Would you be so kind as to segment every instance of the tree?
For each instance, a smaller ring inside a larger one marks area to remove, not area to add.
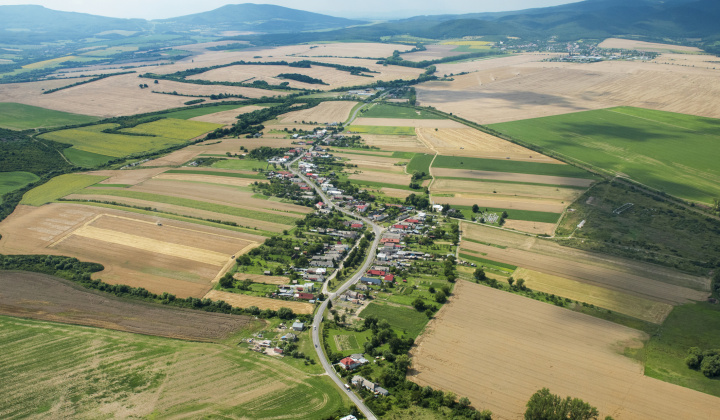
[[[412,305],[418,312],[422,312],[425,311],[426,307],[425,303],[424,302],[421,298],[417,297],[413,302]]]
[[[686,365],[691,369],[695,370],[699,369],[703,358],[701,350],[697,347],[691,347],[688,351],[688,355],[685,360]]]
[[[445,303],[447,301],[447,297],[445,293],[442,291],[438,291],[435,295],[435,301],[441,304]]]
[[[523,290],[527,289],[526,288],[525,284],[525,280],[521,278],[516,281],[516,285],[518,289]]]
[[[226,273],[220,280],[219,283],[221,287],[226,289],[231,288],[232,288],[234,281],[233,277],[230,273]]]
[[[472,207],[472,212],[474,213],[478,213],[479,211],[479,206],[476,204],[475,203]]]
[[[526,405],[527,409],[524,416],[525,420],[563,420],[567,419],[580,420],[597,420],[599,415],[597,409],[580,399],[568,397],[564,399],[556,395],[550,393],[549,389],[544,388],[534,393]]]
[[[478,281],[482,281],[486,279],[486,275],[483,269],[481,268],[477,268],[474,273],[474,278]]]
[[[509,285],[512,289],[513,283],[516,281],[511,277],[507,280]]]
[[[461,406],[466,407],[470,406],[470,401],[467,397],[463,397],[458,400],[460,401],[458,401]]]
[[[282,307],[277,311],[277,313],[278,317],[282,319],[291,319],[295,316],[292,310],[288,308]]]
[[[720,375],[720,355],[714,354],[710,355],[705,355],[702,359],[700,366],[700,370],[705,376],[709,378],[713,378]]]

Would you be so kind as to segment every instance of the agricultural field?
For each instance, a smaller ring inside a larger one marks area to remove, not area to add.
[[[409,130],[404,130],[405,134],[397,135],[388,135],[364,133],[362,135],[363,140],[368,146],[377,147],[386,151],[394,151],[416,153],[431,153],[432,151],[422,142],[416,137],[414,130],[411,135]]]
[[[358,315],[364,318],[371,316],[377,316],[379,320],[386,319],[392,328],[397,330],[399,336],[406,334],[413,337],[417,337],[423,330],[428,321],[427,316],[423,313],[417,311],[413,308],[408,306],[401,306],[376,303],[372,302]]]
[[[694,47],[658,43],[654,43],[636,40],[613,38],[609,38],[597,45],[601,48],[612,49],[621,49],[654,52],[665,53],[669,52],[678,53],[702,53],[701,49]]]
[[[29,191],[24,195],[21,204],[35,206],[39,206],[56,200],[64,196],[81,190],[89,186],[100,182],[106,179],[106,176],[100,176],[77,174],[66,174],[53,178],[48,182]]]
[[[0,196],[12,191],[19,189],[31,183],[38,181],[39,177],[32,173],[19,171],[12,172],[0,172]]]
[[[238,107],[240,108],[234,107],[231,109],[226,110],[189,118],[189,120],[216,124],[231,125],[237,122],[237,117],[242,114],[248,113],[265,108],[265,107],[253,105]]]
[[[388,127],[430,128],[434,129],[447,128],[451,128],[453,129],[460,128],[466,127],[455,121],[448,119],[426,119],[416,118],[412,119],[408,118],[383,118],[379,117],[373,118],[368,118],[364,116],[356,119],[353,123],[353,126],[365,126]]]
[[[425,45],[426,50],[410,53],[401,54],[401,57],[405,60],[417,62],[427,60],[434,60],[464,54],[455,50],[457,46],[451,45],[434,44],[434,45]]]
[[[357,170],[366,171],[376,171],[400,173],[405,173],[405,165],[410,161],[407,159],[401,159],[388,156],[388,157],[365,154],[336,153],[332,155],[338,157],[345,159],[344,163],[357,166]],[[354,168],[348,168],[351,171],[356,169]]]
[[[591,179],[591,180],[596,178],[593,174],[570,165],[506,160],[487,159],[445,156],[437,156],[432,165],[433,168],[442,168],[498,172],[504,172],[563,177]]]
[[[525,404],[533,393],[545,386],[558,395],[578,397],[597,407],[602,416],[611,415],[617,419],[653,419],[710,418],[720,407],[720,400],[712,396],[644,376],[642,364],[622,354],[626,351],[641,348],[648,337],[645,333],[596,318],[480,285],[459,281],[451,304],[444,306],[427,328],[416,348],[412,350],[414,372],[408,378],[422,386],[428,385],[469,398],[473,405],[489,409],[499,418],[520,418],[525,410]]]
[[[182,119],[188,119],[192,120],[203,121],[201,118],[215,114],[238,111],[236,115],[243,113],[245,108],[251,108],[252,110],[256,109],[254,105],[222,104],[218,104],[211,107],[203,107],[183,109],[162,114],[165,118]],[[215,122],[213,121],[205,121],[208,122]]]
[[[0,276],[3,292],[1,299],[0,314],[41,320],[96,327],[141,334],[196,341],[215,341],[227,338],[249,327],[253,322],[250,317],[165,307],[140,301],[132,301],[84,288],[71,282],[56,277],[38,273],[1,271]],[[27,296],[32,296],[34,300],[28,300]]]
[[[589,165],[615,175],[625,176],[649,186],[687,200],[711,204],[713,198],[720,197],[720,171],[716,167],[714,157],[720,154],[720,132],[718,120],[700,117],[636,108],[622,107],[493,125],[492,128],[508,135]]]
[[[0,317],[0,350],[5,355],[1,372],[5,379],[0,387],[0,416],[34,417],[93,418],[110,416],[168,418],[220,415],[245,418],[276,418],[287,414],[290,404],[294,404],[293,418],[314,419],[334,415],[337,410],[345,411],[346,399],[328,378],[311,375],[280,360],[239,348],[235,342],[221,343],[198,343],[84,327],[5,317]],[[45,355],[40,359],[34,356],[39,353]],[[301,399],[303,404],[293,403]]]
[[[303,121],[308,122],[315,122],[320,124],[339,123],[346,121],[349,117],[351,112],[358,103],[353,101],[329,101],[323,102],[313,108],[290,112],[279,117],[279,122],[282,124],[298,123]]]
[[[105,265],[105,270],[94,275],[108,283],[142,287],[154,293],[168,292],[180,297],[202,297],[211,287],[211,283],[228,269],[235,260],[231,257],[248,251],[263,241],[265,237],[218,228],[107,208],[74,204],[55,203],[37,208],[22,205],[0,224],[0,252],[4,254],[47,254],[71,256],[86,261],[96,262]]]
[[[384,136],[415,136],[415,129],[410,126],[387,126],[365,125],[354,125],[356,124],[346,127],[346,133],[374,134]],[[376,120],[367,119],[366,121],[371,122]],[[360,119],[356,120],[356,123],[361,120]],[[367,144],[371,145],[373,144],[369,143]]]
[[[307,303],[296,301],[287,301],[279,299],[275,299],[255,296],[251,296],[246,294],[232,293],[215,290],[211,290],[203,297],[215,300],[222,300],[233,306],[243,308],[247,308],[251,306],[255,306],[262,310],[267,309],[277,310],[283,307],[291,309],[294,313],[301,314],[312,314],[314,310],[314,305]]]
[[[349,178],[352,181],[356,181],[359,183],[365,182],[389,184],[388,188],[398,188],[402,189],[407,188],[407,186],[410,182],[412,176],[403,174],[372,171],[362,172],[364,173],[350,175]],[[364,184],[368,186],[373,184]]]
[[[370,107],[365,110],[361,111],[360,116],[364,118],[401,119],[408,119],[412,120],[421,119],[445,119],[445,117],[423,110],[418,110],[408,107],[403,107],[380,103]]]
[[[14,103],[0,102],[0,127],[19,131],[24,130],[38,128],[45,128],[69,125],[91,123],[99,118],[89,116],[56,111],[18,103]]]

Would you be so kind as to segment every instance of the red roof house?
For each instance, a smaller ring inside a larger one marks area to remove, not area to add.
[[[385,276],[384,276],[383,280],[387,282],[391,282],[394,281],[394,276],[395,275],[389,274]]]
[[[305,300],[311,300],[315,298],[313,294],[309,293],[297,293],[297,298]]]
[[[346,370],[351,370],[362,365],[361,363],[355,360],[350,357],[346,357],[339,362],[340,366],[344,368]]]
[[[372,269],[367,271],[367,275],[383,276],[387,273],[386,272],[381,270],[376,270]]]

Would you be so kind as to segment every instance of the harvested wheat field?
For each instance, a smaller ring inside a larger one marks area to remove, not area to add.
[[[443,128],[436,130],[429,128],[417,128],[417,135],[433,149],[442,155],[451,156],[462,156],[492,159],[504,159],[509,158],[513,160],[561,164],[562,162],[486,133],[470,128],[463,128],[451,129]]]
[[[545,386],[556,394],[580,398],[598,408],[602,416],[611,415],[617,420],[630,419],[688,419],[713,418],[720,408],[719,398],[643,376],[642,364],[622,355],[626,347],[640,348],[648,337],[642,332],[586,315],[480,285],[459,281],[449,304],[444,306],[430,323],[412,351],[413,369],[409,379],[423,386],[428,385],[469,398],[474,406],[492,411],[495,419],[522,419],[529,396]]]
[[[292,280],[288,277],[282,276],[271,276],[259,274],[235,273],[233,277],[238,280],[243,280],[248,279],[254,282],[267,284],[286,285],[291,284]]]
[[[465,126],[455,121],[447,119],[413,119],[391,118],[357,118],[352,125],[363,126],[398,127],[433,128],[448,128],[453,129],[464,128]]]
[[[367,83],[367,77],[352,75],[348,72],[341,71],[334,68],[321,66],[313,66],[309,68],[300,68],[281,65],[236,65],[212,70],[189,77],[188,80],[207,80],[215,82],[244,82],[265,81],[273,86],[287,81],[290,87],[296,88],[328,90],[344,86],[353,86]],[[276,77],[282,73],[301,74],[321,80],[326,84],[312,84]]]
[[[452,51],[457,48],[457,45],[426,45],[424,51],[417,51],[417,52],[401,54],[402,59],[412,61],[436,60],[441,58],[457,56],[458,55],[467,54],[464,52]]]
[[[719,70],[718,65],[719,61],[717,56],[706,54],[681,54],[665,53],[660,55],[651,62],[661,64],[667,64],[675,66],[681,66],[701,68]]]
[[[380,191],[388,197],[392,198],[396,198],[403,199],[403,200],[413,193],[412,191],[398,189],[392,188],[381,188]]]
[[[396,173],[376,172],[369,171],[358,174],[353,174],[349,176],[349,179],[354,180],[365,181],[378,182],[392,184],[407,185],[410,183],[411,177],[410,175]]]
[[[243,233],[116,210],[75,204],[57,203],[35,208],[21,206],[9,217],[0,224],[0,252],[6,254],[49,254],[70,256],[105,265],[105,270],[94,275],[109,283],[143,287],[154,293],[170,292],[180,297],[194,296],[199,297],[209,290],[209,284],[226,269],[231,256],[246,252],[259,243],[256,236]]]
[[[554,53],[524,53],[505,57],[494,57],[484,58],[454,63],[441,63],[436,65],[438,74],[455,75],[462,72],[487,72],[497,68],[501,70],[514,66],[521,65],[526,63],[537,62],[556,56],[561,55]],[[456,78],[459,76],[452,76]]]
[[[493,197],[503,198],[510,197],[524,197],[542,199],[563,201],[569,203],[573,201],[583,193],[583,190],[567,188],[515,183],[506,183],[487,181],[480,182],[469,180],[463,180],[439,178],[432,183],[430,189],[431,193],[435,194],[453,192],[476,194],[481,197],[488,194]]]
[[[139,166],[144,167],[160,167],[179,166],[184,164],[193,159],[204,151],[196,145],[192,145],[173,152],[158,158],[145,162]]]
[[[624,293],[586,284],[560,277],[522,268],[518,268],[513,274],[514,279],[525,279],[525,285],[531,289],[594,305],[630,316],[657,324],[661,324],[673,308],[671,305],[637,297]]]
[[[280,124],[289,124],[302,121],[310,121],[322,124],[335,123],[335,122],[342,123],[348,119],[352,110],[358,103],[353,101],[330,101],[321,103],[317,106],[312,108],[292,112],[279,116]]]
[[[534,234],[539,235],[546,235],[551,236],[554,234],[557,224],[555,223],[549,223],[535,222],[522,220],[518,220],[506,219],[503,225],[505,228]]]
[[[546,62],[529,62],[485,70],[456,77],[452,82],[435,81],[424,83],[416,88],[419,102],[482,124],[496,123],[618,106],[632,106],[716,118],[720,118],[720,108],[716,107],[714,101],[720,94],[720,86],[717,82],[719,74],[718,70],[636,61],[607,61],[593,64]]]
[[[432,168],[433,175],[437,177],[463,178],[518,182],[581,187],[588,187],[595,181],[590,179],[573,178],[565,177],[504,172],[485,171],[443,168]]]
[[[700,48],[658,43],[654,43],[636,40],[612,38],[608,38],[598,45],[600,48],[633,50],[664,53],[665,52],[674,52],[697,53],[703,52]]]
[[[109,177],[98,184],[100,185],[104,184],[117,185],[135,185],[151,178],[166,170],[165,168],[140,169],[116,170],[103,170],[87,172],[85,174],[91,175],[104,176]]]
[[[231,125],[237,122],[237,116],[243,114],[252,112],[257,110],[264,109],[264,107],[253,105],[247,105],[249,106],[239,107],[235,109],[190,118],[191,121],[198,121],[205,122],[228,125]]]
[[[265,146],[278,148],[283,147],[296,147],[291,143],[295,140],[287,139],[279,139],[261,138],[257,139],[235,138],[228,138],[220,140],[214,140],[194,146],[200,148],[203,154],[224,154],[228,152],[235,154],[245,153],[240,151],[240,147],[243,146],[250,150]],[[273,129],[276,127],[268,127]]]
[[[469,206],[476,204],[481,207],[498,208],[520,210],[540,211],[561,214],[568,205],[556,200],[542,199],[532,199],[528,197],[494,197],[486,195],[482,195],[465,193],[457,193],[450,197],[433,197],[434,201],[452,205]]]
[[[203,297],[215,300],[222,300],[233,306],[243,308],[247,308],[251,306],[255,306],[262,310],[267,309],[277,310],[283,307],[291,309],[294,313],[301,314],[310,314],[314,311],[314,306],[308,303],[252,296],[248,295],[211,290]]]
[[[218,184],[232,186],[240,186],[244,187],[263,180],[260,180],[248,178],[238,178],[223,176],[218,176],[195,174],[172,173],[168,174],[160,174],[154,177],[154,179],[167,180],[172,180],[196,182]]]
[[[432,151],[421,141],[415,136],[385,135],[362,134],[362,139],[368,146],[377,147],[383,150],[390,151],[400,151],[420,153],[431,153]]]
[[[349,160],[344,163],[355,165],[361,170],[368,169],[368,170],[387,171],[402,173],[405,173],[405,165],[396,165],[400,163],[408,164],[409,160],[389,157],[354,154],[334,153],[332,155]]]
[[[140,302],[133,302],[104,293],[95,292],[59,278],[42,274],[22,272],[0,272],[0,289],[4,290],[0,297],[0,314],[65,323],[91,326],[135,333],[198,341],[206,341],[222,339],[248,326],[250,322],[250,317],[172,308]]]

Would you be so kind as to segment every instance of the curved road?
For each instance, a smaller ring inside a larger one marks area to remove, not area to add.
[[[320,341],[319,329],[323,319],[323,315],[328,306],[329,302],[349,289],[351,285],[357,283],[370,266],[374,259],[381,235],[384,229],[369,219],[354,214],[348,210],[341,208],[331,201],[324,193],[317,184],[310,180],[298,170],[290,167],[301,158],[299,157],[288,164],[288,169],[314,188],[323,201],[341,212],[363,221],[372,227],[375,237],[366,256],[366,259],[361,268],[356,274],[349,279],[334,293],[330,293],[322,303],[317,311],[312,324],[312,340],[319,358],[324,369],[329,376],[346,395],[349,398],[354,402],[359,409],[368,420],[377,420],[377,418],[372,412],[356,394],[346,389],[345,384],[336,373],[334,368],[327,359]]]

